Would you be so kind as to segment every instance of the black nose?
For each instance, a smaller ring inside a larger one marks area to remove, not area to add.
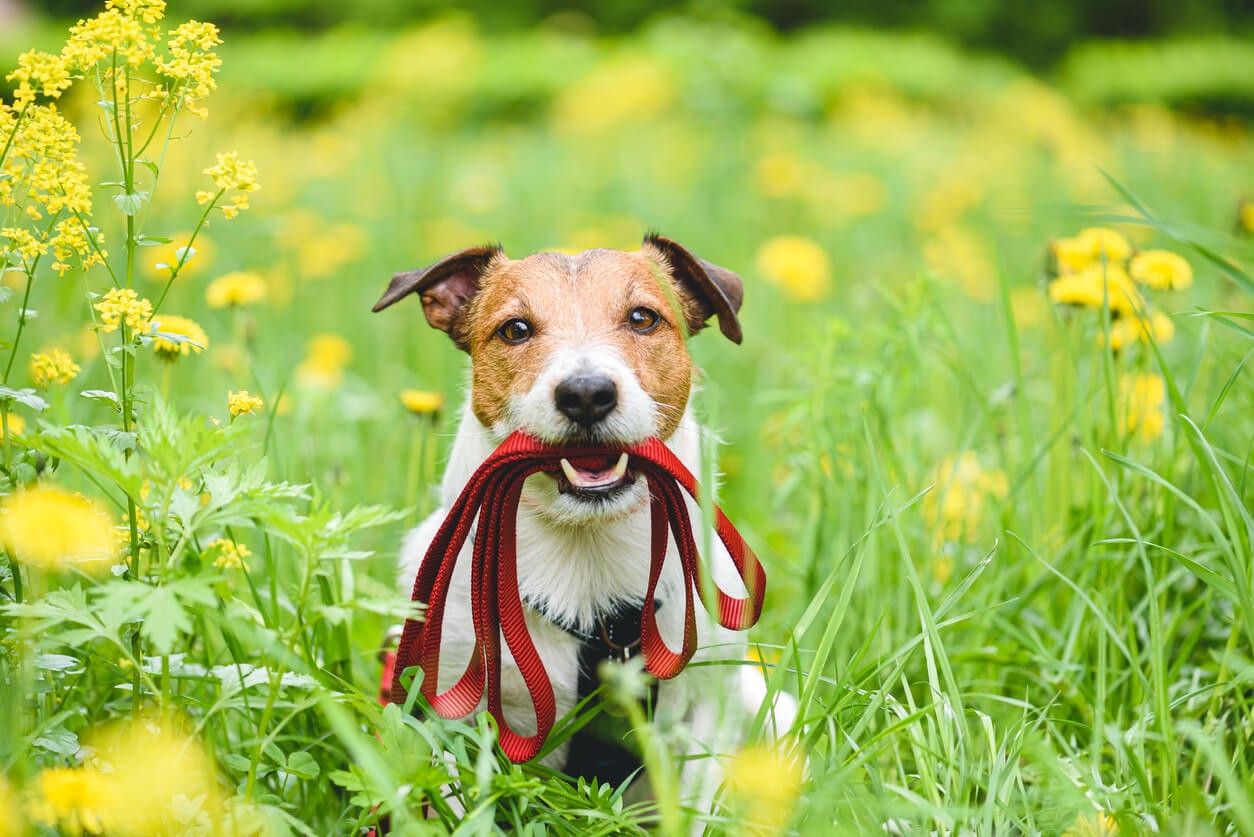
[[[603,375],[577,375],[566,379],[557,385],[555,392],[555,403],[558,410],[576,423],[586,428],[591,426],[602,419],[614,409],[617,403],[617,390],[613,380]]]

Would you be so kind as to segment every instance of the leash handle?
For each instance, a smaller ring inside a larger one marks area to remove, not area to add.
[[[527,628],[517,577],[517,512],[524,481],[534,473],[555,467],[562,457],[602,456],[622,449],[547,446],[520,430],[507,438],[473,474],[433,538],[415,580],[411,599],[426,603],[425,620],[406,620],[390,685],[392,702],[403,703],[407,694],[400,681],[405,670],[419,664],[424,669],[420,692],[439,716],[455,720],[471,714],[486,700],[488,711],[497,722],[502,749],[513,762],[527,761],[538,754],[555,722],[555,699],[551,681]],[[641,645],[646,670],[663,680],[675,677],[695,654],[697,640],[693,587],[705,602],[703,572],[683,492],[697,499],[697,479],[659,439],[651,438],[626,450],[648,482],[651,501],[651,567],[642,610]],[[471,604],[475,641],[470,661],[454,685],[444,692],[437,692],[444,613],[454,570],[477,517],[479,521],[471,556]],[[758,559],[720,509],[715,507],[715,528],[749,594],[742,598],[731,596],[715,583],[717,618],[722,626],[742,631],[757,622],[765,593],[765,575]],[[685,586],[684,638],[679,652],[669,649],[658,631],[654,601],[672,532],[675,540]],[[536,724],[535,735],[518,735],[504,717],[501,693],[501,642],[503,638],[530,693]]]

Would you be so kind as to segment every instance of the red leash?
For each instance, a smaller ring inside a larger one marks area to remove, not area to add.
[[[486,694],[488,710],[497,721],[501,746],[511,761],[522,762],[537,756],[555,721],[555,700],[551,682],[526,627],[517,577],[516,532],[517,510],[524,480],[538,471],[558,471],[560,461],[622,454],[623,448],[549,446],[520,431],[509,436],[477,470],[448,513],[427,552],[414,585],[412,600],[428,603],[424,621],[406,620],[391,677],[391,701],[403,704],[407,692],[400,682],[402,672],[417,665],[425,672],[420,692],[440,716],[454,720],[472,713]],[[698,554],[682,490],[695,498],[698,490],[694,476],[660,440],[653,437],[626,449],[630,468],[647,478],[651,499],[651,569],[643,600],[641,647],[647,671],[664,680],[681,672],[695,651],[696,635],[693,588],[704,598]],[[477,516],[479,523],[473,547],[471,602],[476,643],[469,665],[455,684],[444,693],[436,693],[444,610],[454,566]],[[716,533],[728,551],[750,596],[734,598],[715,585],[720,625],[743,631],[758,621],[765,591],[765,575],[757,558],[719,508],[715,507]],[[668,525],[675,537],[685,581],[685,628],[681,651],[672,651],[660,637],[654,611],[654,598],[668,544]],[[516,734],[504,719],[501,702],[501,641],[503,637],[528,687],[538,725],[535,736]]]

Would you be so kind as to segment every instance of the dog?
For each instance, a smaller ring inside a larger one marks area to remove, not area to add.
[[[700,259],[671,239],[649,234],[636,252],[595,248],[572,256],[548,251],[513,261],[497,245],[465,249],[422,269],[397,274],[373,310],[379,311],[415,293],[429,325],[446,333],[471,359],[470,387],[441,485],[442,507],[406,535],[399,563],[399,585],[409,593],[428,547],[448,510],[479,466],[509,434],[520,429],[550,444],[599,443],[624,447],[654,436],[663,441],[693,474],[701,475],[702,430],[690,407],[695,372],[686,341],[716,318],[720,333],[740,344],[743,282],[736,273]],[[611,467],[585,471],[563,460],[561,473],[535,473],[525,482],[517,519],[517,575],[527,626],[552,683],[560,718],[596,688],[596,665],[603,659],[625,659],[638,649],[642,600],[649,576],[650,494],[624,457]],[[679,675],[653,687],[654,721],[661,730],[688,731],[682,746],[691,757],[734,753],[768,692],[759,669],[744,665],[690,666]],[[575,735],[540,760],[546,766],[616,785],[638,775],[639,760],[619,744]],[[445,612],[438,689],[446,690],[465,668],[475,644],[470,605],[470,560],[462,559],[454,572]],[[659,628],[669,647],[678,647],[684,626],[684,584],[672,542],[654,600]],[[696,606],[698,650],[692,661],[745,660],[745,635],[723,628]],[[502,690],[504,716],[512,728],[529,735],[537,729],[529,692],[507,649],[503,649]],[[687,759],[681,778],[682,797],[694,804],[711,801],[721,778],[717,757]],[[721,542],[710,537],[714,553],[703,560],[721,586],[737,596],[745,591]],[[770,712],[780,732],[790,726],[796,705],[777,700]],[[701,511],[689,501],[693,531],[701,532]]]

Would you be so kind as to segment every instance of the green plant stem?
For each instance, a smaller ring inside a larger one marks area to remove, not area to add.
[[[13,579],[13,589],[15,602],[19,604],[22,603],[24,596],[20,565],[18,561],[11,552],[6,552]]]
[[[206,206],[188,242],[184,247],[184,251],[171,270],[171,274],[153,307],[153,311],[150,320],[157,315],[175,280],[188,259],[195,241],[206,222],[209,214],[226,190],[222,188]]]

